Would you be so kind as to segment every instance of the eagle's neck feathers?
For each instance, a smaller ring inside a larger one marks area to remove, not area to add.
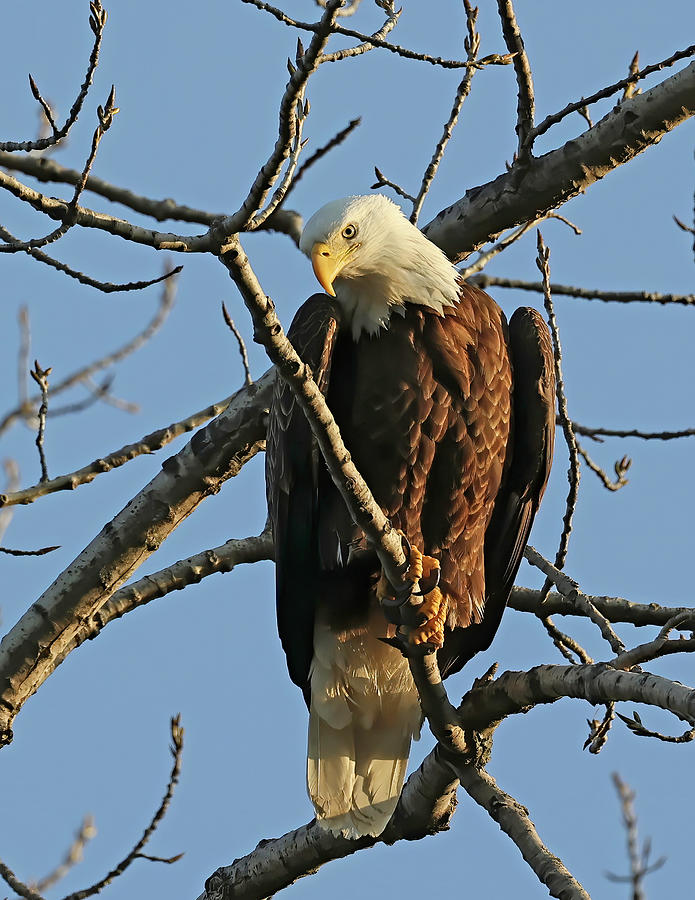
[[[335,278],[333,288],[350,324],[353,337],[357,341],[363,333],[374,335],[387,326],[393,313],[404,315],[406,304],[421,306],[440,316],[458,302],[460,289],[459,274],[443,252],[406,219],[399,207],[385,196],[376,194],[346,198],[323,207],[307,224],[299,246],[309,255],[315,241],[322,241],[338,255],[349,247],[350,252],[343,255],[346,261]],[[351,241],[342,238],[347,224],[357,231]]]

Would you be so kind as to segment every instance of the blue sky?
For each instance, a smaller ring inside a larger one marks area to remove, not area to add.
[[[274,624],[272,566],[266,563],[207,580],[134,612],[70,656],[20,714],[0,768],[0,857],[24,880],[40,876],[57,862],[85,812],[94,814],[99,832],[81,865],[50,898],[98,879],[132,847],[159,801],[168,773],[168,719],[180,711],[187,736],[181,785],[149,851],[163,857],[185,851],[183,860],[171,868],[139,861],[104,896],[196,897],[211,871],[312,817],[304,785],[306,715],[299,691],[288,680]],[[115,82],[120,113],[101,146],[94,173],[139,192],[225,213],[235,210],[274,143],[287,56],[294,56],[296,33],[235,0],[192,4],[112,0],[100,66],[85,111],[56,160],[81,169],[96,119],[94,111]],[[691,749],[632,738],[618,723],[599,758],[581,751],[593,708],[568,699],[504,723],[497,734],[490,770],[501,786],[527,805],[543,839],[594,896],[621,898],[627,889],[605,881],[604,870],[625,871],[624,838],[609,773],[616,770],[635,788],[642,830],[670,860],[647,884],[651,896],[675,896],[690,873]],[[213,258],[185,257],[175,309],[157,338],[116,370],[115,393],[142,407],[136,416],[99,404],[80,416],[49,420],[46,448],[51,476],[68,471],[231,393],[243,380],[235,346],[219,315],[223,298],[247,339],[254,376],[268,368],[229,277]],[[687,220],[692,206],[694,126],[689,122],[635,161],[610,175],[562,209],[584,231],[579,238],[558,221],[543,225],[554,281],[609,289],[691,292],[694,261],[687,236],[673,226],[672,213]],[[567,569],[587,592],[676,605],[691,603],[692,443],[651,444],[611,441],[588,449],[607,468],[625,453],[633,456],[629,487],[612,496],[585,470]],[[330,198],[369,191],[375,165],[412,191],[420,183],[460,76],[378,52],[320,70],[307,89],[313,108],[305,129],[311,152],[358,114],[364,121],[350,139],[302,180],[289,204],[306,216]],[[582,424],[655,429],[693,426],[692,309],[618,305],[557,298],[570,412]],[[686,0],[573,4],[517,0],[517,13],[535,75],[538,119],[622,76],[636,48],[644,65],[668,56],[695,34],[695,8]],[[451,832],[414,845],[380,848],[334,863],[288,890],[296,898],[379,897],[387,890],[408,898],[452,884],[469,896],[545,897],[544,889],[494,822],[463,793]],[[157,306],[157,287],[138,294],[102,295],[19,255],[2,258],[0,321],[0,413],[16,401],[16,309],[30,307],[34,355],[58,377],[117,346],[142,327]],[[114,514],[153,477],[181,440],[155,457],[142,458],[75,491],[18,509],[5,539],[8,546],[31,547],[60,543],[61,550],[37,560],[0,558],[1,620],[8,628]],[[33,136],[38,116],[25,79],[29,71],[63,118],[73,99],[90,49],[85,3],[51,4],[34,1],[3,10],[1,139]],[[515,150],[516,87],[511,66],[478,72],[460,124],[422,214],[423,224],[465,191],[498,175]],[[265,521],[260,457],[176,530],[139,575],[229,539],[258,532]],[[159,275],[164,260],[154,251],[76,228],[52,248],[54,255],[100,279],[124,281]],[[309,264],[284,236],[253,235],[244,242],[252,263],[285,322],[315,286]],[[508,670],[561,659],[536,622],[510,610],[492,648],[447,684],[455,701],[494,659]],[[393,36],[401,44],[450,57],[461,56],[465,22],[458,3],[410,1]],[[548,495],[531,540],[548,557],[556,551],[566,490],[566,455],[560,445]],[[529,235],[490,266],[489,273],[536,280],[535,239]],[[40,475],[31,431],[19,425],[2,441],[0,456],[19,459],[24,485]],[[37,215],[0,193],[0,222],[27,239],[50,230]],[[503,50],[494,2],[483,0],[479,20],[483,54]],[[552,149],[584,128],[576,115],[542,138],[536,152]],[[689,660],[672,659],[652,669],[691,684]],[[607,654],[587,625],[563,622],[600,659]],[[351,26],[370,31],[383,15],[365,0]],[[83,203],[140,223],[148,220],[87,194]],[[537,296],[493,289],[507,313]],[[317,18],[314,4],[304,0],[284,6],[304,19]],[[649,710],[644,721],[676,733],[681,725]],[[416,765],[433,743],[425,735],[411,755]],[[536,574],[523,565],[518,582],[538,585]],[[595,120],[612,108],[607,100],[593,112]],[[69,197],[63,187],[50,185],[46,193]],[[627,641],[647,639],[625,626]]]

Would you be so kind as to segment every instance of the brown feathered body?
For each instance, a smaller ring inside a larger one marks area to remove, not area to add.
[[[312,368],[356,465],[383,510],[414,546],[441,562],[441,590],[449,598],[444,645],[437,654],[443,676],[458,670],[472,655],[488,646],[499,624],[548,475],[552,453],[554,410],[553,366],[548,331],[535,310],[518,310],[509,328],[499,307],[487,294],[464,283],[457,304],[440,313],[407,303],[376,336],[363,333],[357,340],[341,322],[340,308],[324,295],[313,296],[297,313],[289,337]],[[310,708],[309,789],[321,823],[350,837],[381,833],[394,809],[403,782],[411,738],[417,734],[422,716],[408,666],[399,651],[378,640],[393,633],[376,600],[375,587],[380,571],[378,559],[352,521],[318,451],[306,421],[288,386],[278,379],[270,420],[267,454],[268,498],[276,545],[278,623],[292,679],[301,687]]]

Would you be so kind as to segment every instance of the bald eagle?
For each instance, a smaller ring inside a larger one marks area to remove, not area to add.
[[[488,647],[499,625],[550,470],[554,435],[554,371],[549,332],[539,313],[529,308],[518,309],[508,324],[493,298],[462,281],[450,261],[383,195],[349,197],[326,204],[307,223],[299,243],[325,293],[312,296],[296,313],[288,336],[315,376],[355,463],[392,524],[440,570],[439,599],[428,622],[409,634],[435,648],[443,677],[459,670],[475,653]],[[386,640],[396,633],[379,603],[380,566],[376,555],[352,520],[326,468],[308,424],[288,385],[278,378],[271,409],[267,443],[267,494],[276,550],[276,590],[278,627],[291,678],[302,690],[309,709],[308,786],[319,826],[350,838],[381,834],[395,808],[405,776],[411,741],[419,732],[423,717],[406,658]]]

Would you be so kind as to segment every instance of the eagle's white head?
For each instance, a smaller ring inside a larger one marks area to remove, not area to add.
[[[363,330],[372,335],[387,326],[392,311],[403,313],[406,302],[424,306],[442,316],[445,307],[455,305],[459,295],[458,274],[443,252],[406,219],[399,207],[386,196],[376,195],[353,196],[333,201],[324,206],[309,219],[301,235],[300,248],[311,259],[315,275],[326,292],[338,299],[351,322],[353,338],[357,340]]]

